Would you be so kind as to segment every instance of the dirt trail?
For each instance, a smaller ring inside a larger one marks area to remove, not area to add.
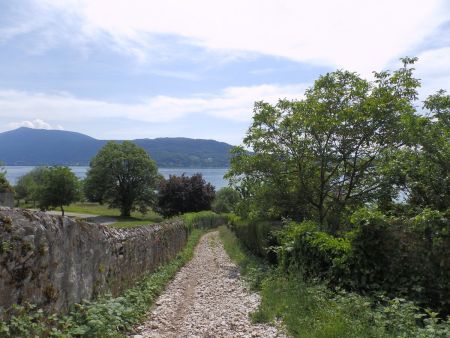
[[[230,259],[224,249],[217,231],[206,234],[202,237],[195,251],[194,258],[179,272],[163,294],[159,297],[146,322],[137,328],[131,336],[136,338],[145,337],[285,337],[285,335],[272,326],[251,323],[248,314],[257,308],[260,300],[258,295],[250,292],[246,289],[243,281],[239,279],[239,272],[237,267]]]

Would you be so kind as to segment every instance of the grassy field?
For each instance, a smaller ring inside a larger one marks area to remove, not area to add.
[[[110,218],[114,219],[116,221],[109,226],[121,228],[126,228],[157,223],[163,220],[162,216],[153,211],[149,211],[144,215],[138,212],[132,212],[131,217],[121,217],[119,209],[115,208],[110,208],[106,205],[101,205],[97,203],[83,202],[74,203],[64,207],[65,212],[77,213]],[[21,205],[22,208],[33,208],[33,205]],[[59,211],[59,209],[54,209],[55,211]]]
[[[116,219],[115,223],[111,224],[111,226],[121,228],[127,228],[136,226],[147,225],[155,223],[162,221],[163,217],[153,211],[150,211],[143,215],[143,214],[137,212],[133,212],[130,217],[121,217],[119,209],[109,208],[105,205],[101,205],[96,203],[83,202],[85,203],[77,203],[69,205],[64,209],[68,212],[96,215],[101,216],[108,217]]]

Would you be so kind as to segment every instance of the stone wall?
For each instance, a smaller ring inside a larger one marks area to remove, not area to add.
[[[60,216],[51,216],[41,212],[33,212],[25,210],[0,207],[0,313],[13,304],[33,303],[51,312],[66,312],[70,305],[106,292],[116,295],[144,275],[175,256],[185,245],[188,233],[182,221],[178,220],[129,229],[115,229],[101,225],[83,222]]]
[[[13,207],[14,207],[14,193],[10,192],[0,192],[0,206]]]

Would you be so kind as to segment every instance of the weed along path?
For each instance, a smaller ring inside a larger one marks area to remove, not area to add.
[[[156,302],[146,322],[135,328],[135,332],[129,336],[137,338],[144,337],[285,337],[285,335],[272,326],[259,324],[252,324],[249,318],[249,313],[255,310],[259,304],[259,296],[246,290],[244,282],[239,278],[238,268],[231,260],[225,251],[219,238],[218,231],[208,233],[202,237],[195,251],[193,259],[181,269],[165,291]]]

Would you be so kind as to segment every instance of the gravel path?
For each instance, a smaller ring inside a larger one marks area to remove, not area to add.
[[[243,281],[239,279],[239,272],[237,267],[230,259],[224,249],[217,231],[205,234],[201,239],[195,251],[194,257],[186,266],[181,269],[163,294],[159,297],[146,322],[137,328],[131,337],[139,338],[144,337],[285,337],[285,335],[272,326],[259,324],[255,325],[250,322],[248,314],[257,308],[260,300],[258,295],[250,292],[246,289]]]

